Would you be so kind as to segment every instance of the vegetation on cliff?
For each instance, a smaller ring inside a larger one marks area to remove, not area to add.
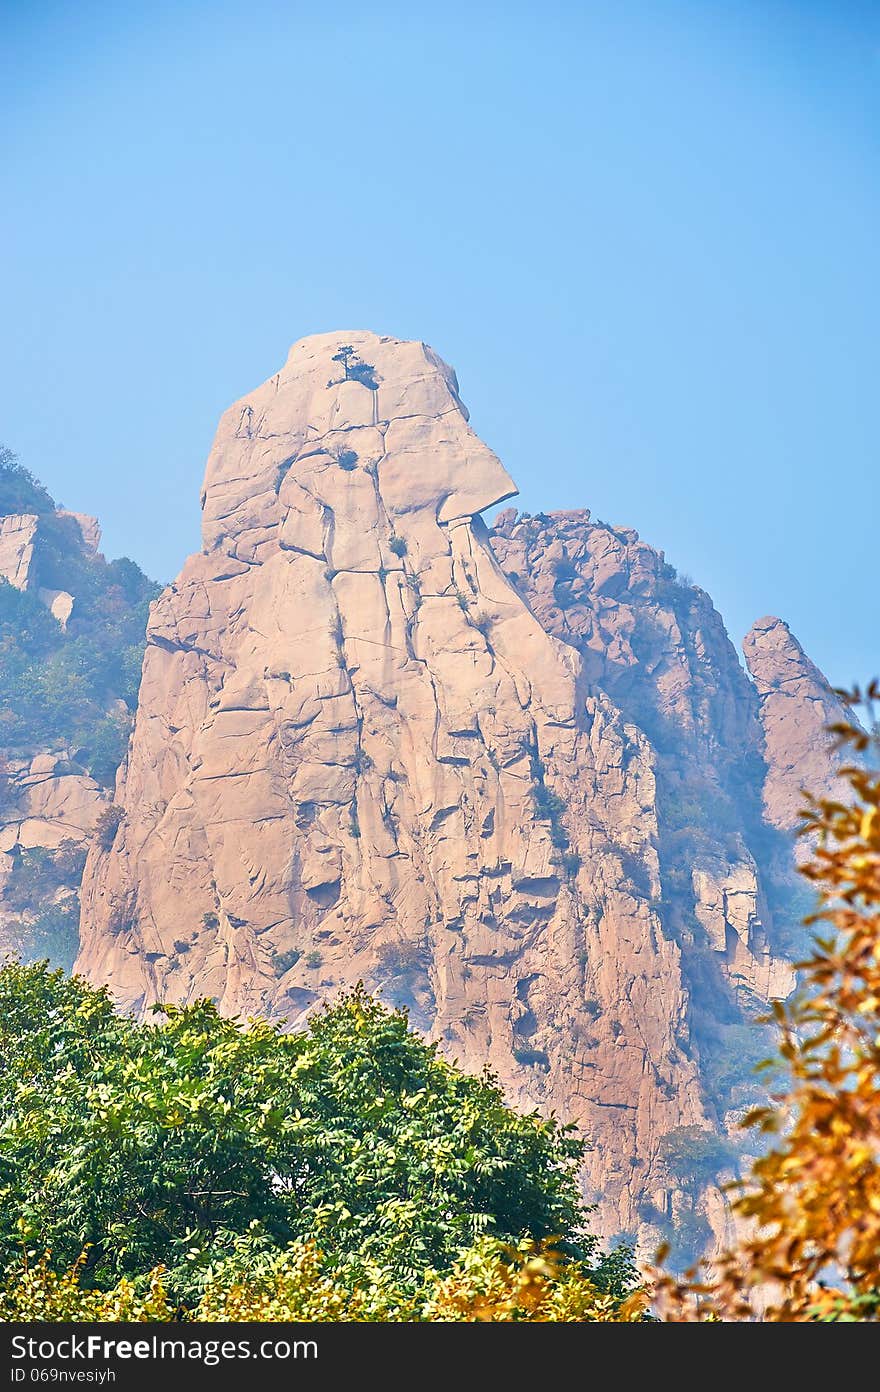
[[[96,550],[99,532],[89,521],[59,510],[49,492],[8,450],[0,446],[0,517],[5,547],[0,583],[0,826],[4,830],[5,853],[0,859],[0,944],[31,960],[45,956],[69,969],[78,950],[79,888],[92,824],[105,796],[102,787],[110,788],[127,745],[138,694],[149,603],[159,590],[130,559],[107,562]]]
[[[78,760],[99,781],[110,784],[127,745],[131,712],[136,707],[149,603],[160,592],[131,559],[109,561],[84,549],[77,519],[59,512],[47,491],[8,449],[0,449],[0,517],[22,512],[39,516],[34,548],[33,573],[25,591],[0,580],[0,746],[8,755],[61,747],[77,752]],[[63,628],[38,596],[39,589],[67,591],[75,602],[67,628]]]

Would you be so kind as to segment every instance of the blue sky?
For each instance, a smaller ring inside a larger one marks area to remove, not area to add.
[[[159,579],[171,578],[198,541],[198,495],[205,458],[220,411],[279,367],[291,341],[307,333],[354,326],[429,341],[456,367],[473,423],[518,481],[525,510],[588,506],[598,518],[632,526],[711,592],[736,643],[758,615],[781,614],[835,683],[868,677],[880,667],[877,608],[879,392],[877,388],[880,6],[851,0],[608,0],[531,4],[236,3],[0,3],[0,435],[67,505],[100,514],[108,554],[130,554]]]

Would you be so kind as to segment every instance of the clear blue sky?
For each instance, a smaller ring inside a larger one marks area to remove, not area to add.
[[[0,435],[67,505],[101,514],[108,554],[128,553],[159,579],[171,578],[198,541],[198,495],[205,458],[220,411],[279,367],[292,340],[311,332],[356,326],[429,341],[456,367],[474,424],[516,477],[525,510],[588,505],[599,518],[634,526],[712,594],[736,643],[756,616],[781,614],[836,683],[878,670],[878,227],[880,4],[846,0],[606,0],[427,4],[159,1],[149,4],[0,0]]]

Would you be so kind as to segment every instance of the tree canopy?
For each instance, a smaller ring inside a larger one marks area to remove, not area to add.
[[[6,446],[0,445],[0,517],[19,514],[41,514],[55,511],[55,503],[48,491],[18,460],[14,452]]]
[[[320,1011],[302,1033],[285,1032],[277,1023],[250,1021],[246,1028],[221,1016],[210,1002],[163,1010],[144,1026],[116,1013],[107,994],[45,966],[11,964],[0,972],[0,1264],[14,1265],[22,1249],[50,1250],[53,1270],[65,1271],[85,1252],[82,1280],[89,1287],[106,1288],[162,1265],[175,1299],[186,1299],[210,1271],[245,1246],[255,1262],[305,1240],[319,1245],[328,1272],[380,1271],[404,1288],[415,1288],[426,1271],[446,1272],[483,1236],[513,1242],[561,1237],[566,1252],[592,1265],[597,1283],[623,1282],[620,1258],[602,1260],[585,1228],[575,1175],[583,1144],[557,1122],[511,1111],[492,1078],[467,1076],[409,1031],[405,1014],[389,1011],[358,989]]]

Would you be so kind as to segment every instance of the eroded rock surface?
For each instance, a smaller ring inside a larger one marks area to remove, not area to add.
[[[14,758],[5,760],[0,778],[0,957],[11,951],[29,958],[44,956],[71,967],[77,948],[79,912],[78,892],[86,853],[100,815],[108,801],[108,792],[66,755],[43,753],[28,759]]]
[[[692,1024],[707,1053],[725,1020],[718,1015],[722,1001],[730,1025],[755,1013],[756,1002],[789,993],[793,979],[782,946],[789,923],[775,923],[770,901],[775,900],[785,919],[790,881],[790,845],[785,837],[774,837],[762,817],[761,790],[766,771],[759,701],[708,595],[690,581],[682,580],[661,553],[642,541],[635,531],[592,519],[587,510],[520,517],[511,509],[498,516],[490,540],[503,569],[547,629],[578,650],[587,681],[611,697],[625,717],[647,734],[654,755],[662,915],[667,930],[684,949]]]
[[[153,607],[135,732],[115,798],[124,815],[109,848],[93,847],[86,870],[80,971],[109,986],[129,1010],[211,994],[232,1015],[271,1011],[294,1019],[358,979],[411,1009],[414,1022],[471,1071],[491,1065],[516,1103],[555,1110],[594,1139],[584,1178],[606,1232],[654,1234],[679,1202],[662,1159],[662,1138],[682,1126],[720,1127],[740,1082],[735,1069],[720,1081],[716,1061],[756,1003],[791,987],[763,875],[760,706],[707,595],[682,582],[634,533],[591,522],[587,512],[520,520],[509,510],[490,533],[478,514],[516,492],[500,461],[470,430],[453,371],[427,346],[359,332],[316,336],[295,344],[283,369],[224,414],[209,458],[203,490],[203,547]]]
[[[0,577],[18,589],[23,590],[28,587],[34,552],[34,544],[39,518],[35,515],[10,515],[0,518]]]
[[[836,793],[835,770],[839,761],[832,748],[833,737],[828,734],[828,726],[851,718],[819,669],[810,660],[786,623],[772,616],[757,620],[743,642],[744,654],[757,691],[768,770],[763,792],[767,821],[786,832],[793,832],[800,822],[805,802],[804,789],[816,797],[833,797]]]

